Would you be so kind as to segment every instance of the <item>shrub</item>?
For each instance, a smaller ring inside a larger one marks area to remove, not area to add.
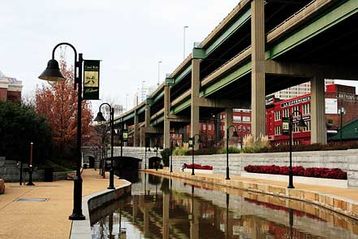
[[[301,166],[294,166],[293,168],[292,166],[293,175],[298,176],[313,177],[322,178],[345,179],[347,179],[347,173],[338,168],[313,168],[315,167],[309,168],[305,168]],[[249,165],[244,168],[245,171],[254,173],[273,174],[288,175],[289,173],[289,168],[288,166],[266,165]]]
[[[235,146],[230,146],[228,149],[229,153],[239,153],[241,152],[240,148],[234,147]],[[224,154],[226,154],[226,147],[222,148],[221,148],[217,150],[217,153]]]
[[[270,142],[269,144],[268,136],[262,136],[262,135],[256,139],[254,139],[252,135],[246,135],[243,139],[243,146],[244,146],[242,151],[245,153],[252,153],[267,152],[270,147]]]
[[[170,148],[166,148],[164,149],[159,153],[161,154],[164,166],[168,167],[169,165],[169,158],[171,154],[171,150]]]
[[[178,147],[173,150],[173,155],[179,156],[183,156],[186,155],[186,154],[189,150],[187,148],[183,147]]]

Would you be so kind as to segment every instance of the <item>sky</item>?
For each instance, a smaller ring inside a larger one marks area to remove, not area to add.
[[[89,0],[2,0],[0,10],[0,69],[6,76],[14,77],[23,82],[23,97],[32,97],[36,88],[45,83],[38,79],[50,58],[53,47],[59,42],[68,42],[74,45],[78,53],[83,53],[84,59],[101,60],[100,99],[129,108],[133,107],[135,93],[139,91],[143,83],[145,87],[157,85],[159,71],[160,81],[164,81],[166,73],[170,73],[183,61],[184,45],[184,26],[189,26],[185,31],[185,56],[190,53],[194,42],[201,42],[237,4],[240,0]],[[58,60],[61,54],[72,66],[74,54],[69,47],[62,47],[55,52]],[[92,105],[99,105],[99,101],[94,101]]]

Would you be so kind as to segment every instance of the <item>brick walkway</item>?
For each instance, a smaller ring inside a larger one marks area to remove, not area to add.
[[[37,238],[35,239],[48,238],[54,239],[61,238],[69,238],[72,222],[68,218],[72,212],[73,204],[73,181],[65,180],[60,181],[48,182],[34,182],[36,186],[21,186],[17,183],[6,183],[6,189],[5,194],[0,195],[0,239],[23,238]],[[105,190],[108,185],[108,174],[105,180],[98,174],[99,172],[92,169],[83,170],[83,196]],[[16,201],[20,198],[32,199],[43,198],[48,200],[44,202],[26,201]],[[118,187],[121,183],[119,179],[115,179],[115,185]]]

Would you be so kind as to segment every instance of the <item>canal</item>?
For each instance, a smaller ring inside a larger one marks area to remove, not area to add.
[[[135,239],[146,238],[178,238],[203,239],[238,238],[242,239],[255,238],[262,239],[281,238],[324,238],[341,239],[358,238],[358,221],[323,208],[303,202],[240,190],[220,191],[225,189],[207,184],[165,178],[141,173],[131,178],[132,183],[132,195],[115,202],[91,213],[90,217],[92,229],[92,238],[131,238]]]

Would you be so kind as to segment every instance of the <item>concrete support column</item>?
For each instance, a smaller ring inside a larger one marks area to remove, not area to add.
[[[252,113],[251,117],[252,127],[251,133],[255,139],[262,135],[266,135],[265,128],[265,110],[266,112],[265,103],[265,47],[264,8],[264,0],[253,0],[251,3],[251,38],[252,60],[252,75],[251,98],[251,105]]]
[[[144,125],[146,128],[150,127],[150,121],[151,115],[150,104],[147,103],[145,106],[145,116]]]
[[[225,116],[224,125],[225,129],[224,131],[224,135],[225,143],[227,138],[228,137],[227,132],[227,130],[226,130],[229,126],[233,124],[233,110],[232,108],[229,108],[225,109]],[[234,129],[232,128],[230,128],[229,133],[229,139]],[[226,143],[224,144],[226,145]]]
[[[169,219],[170,221],[169,215],[169,211],[170,197],[168,193],[163,193],[163,229],[162,238],[165,239],[169,239]]]
[[[163,140],[163,148],[170,148],[170,121],[169,117],[170,111],[170,89],[169,85],[165,85],[164,88],[164,121]]]
[[[133,140],[133,146],[135,147],[139,146],[139,141],[140,141],[138,137],[138,115],[136,111],[134,113],[134,125]]]
[[[311,143],[315,143],[326,144],[327,142],[326,124],[325,117],[325,98],[324,83],[324,79],[315,77],[311,81]]]
[[[200,59],[192,59],[192,67],[191,88],[191,131],[190,136],[192,137],[197,134],[199,134],[200,125],[199,120],[200,120],[199,111],[199,101],[200,81]],[[199,144],[195,141],[195,149],[198,149]],[[198,139],[198,136],[194,138]]]

